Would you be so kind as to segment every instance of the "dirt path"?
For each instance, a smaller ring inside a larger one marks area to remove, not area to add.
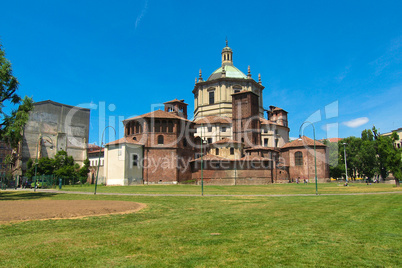
[[[0,201],[0,224],[10,222],[14,222],[32,220],[63,219],[68,219],[114,214],[118,214],[133,213],[147,206],[144,204],[126,201],[113,201],[81,200],[34,200],[30,201]]]

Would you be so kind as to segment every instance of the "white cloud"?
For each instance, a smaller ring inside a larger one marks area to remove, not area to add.
[[[145,3],[144,7],[141,12],[139,16],[137,16],[135,24],[135,28],[136,30],[141,20],[144,16],[147,10],[148,6],[148,0],[146,0]]]
[[[360,117],[362,118],[351,119],[353,120],[343,122],[342,124],[346,125],[348,127],[352,128],[356,128],[365,124],[368,122],[369,122],[369,118],[365,117]]]

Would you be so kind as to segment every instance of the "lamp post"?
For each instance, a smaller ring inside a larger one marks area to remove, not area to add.
[[[314,142],[314,151],[315,169],[315,181],[316,191],[316,195],[318,195],[318,191],[317,176],[317,167],[316,158],[316,154],[315,133],[315,128],[313,123],[309,121],[304,121],[306,122],[303,122],[299,129],[299,138],[302,139],[302,126],[306,123],[310,124],[313,128]]]
[[[105,130],[110,127],[111,128],[114,130],[116,136],[116,131],[112,126],[108,126],[106,127],[105,127],[102,133],[101,142],[99,152],[98,163],[96,179],[95,184],[95,188],[94,195],[96,195],[98,179],[100,165],[101,149],[102,151],[103,139]]]
[[[347,143],[343,143],[344,147],[344,153],[345,165],[345,169],[346,183],[348,182],[347,167],[346,152],[346,147]]]
[[[201,124],[201,188],[202,192],[201,193],[203,197],[203,146],[202,148],[203,144],[203,139],[202,135],[203,131],[203,124]]]

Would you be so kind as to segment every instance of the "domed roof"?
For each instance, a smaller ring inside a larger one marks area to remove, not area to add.
[[[246,79],[247,77],[246,75],[234,66],[232,65],[224,65],[225,70],[226,74],[226,77],[231,78],[242,78]],[[222,67],[220,67],[211,74],[207,80],[208,81],[209,81],[223,77],[222,76]]]

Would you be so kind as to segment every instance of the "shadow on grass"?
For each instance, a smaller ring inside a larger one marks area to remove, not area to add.
[[[0,193],[0,199],[1,201],[10,200],[28,200],[39,199],[43,198],[50,197],[57,195],[56,193],[42,193],[38,192],[34,193],[25,193],[7,192],[4,192]]]

